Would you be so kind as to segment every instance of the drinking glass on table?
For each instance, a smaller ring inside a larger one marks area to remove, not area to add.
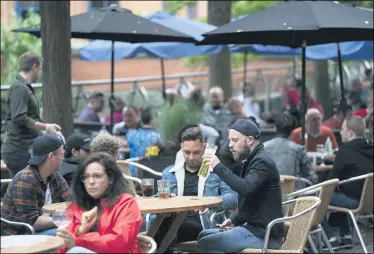
[[[170,181],[166,180],[159,180],[157,181],[159,196],[159,198],[169,198],[170,188]]]
[[[63,209],[58,209],[53,213],[52,217],[53,221],[56,226],[56,227],[61,228],[66,228],[70,223],[71,218],[70,213]]]
[[[318,153],[322,160],[321,166],[326,166],[324,162],[324,158],[327,152],[327,150],[324,144],[317,144],[316,149],[317,153]]]
[[[142,179],[142,188],[143,196],[146,197],[151,197],[153,196],[154,188],[154,179]]]

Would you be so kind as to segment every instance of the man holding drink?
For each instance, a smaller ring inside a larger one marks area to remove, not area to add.
[[[167,167],[163,172],[162,180],[167,180],[171,182],[170,188],[170,192],[180,196],[215,196],[223,199],[222,205],[211,210],[207,209],[201,212],[197,211],[189,212],[179,228],[177,235],[177,242],[195,241],[199,233],[203,230],[202,224],[203,222],[205,228],[209,228],[209,219],[211,213],[226,210],[237,209],[237,194],[227,185],[226,185],[218,175],[212,172],[206,177],[198,175],[198,172],[202,165],[202,158],[205,148],[204,140],[200,130],[198,127],[192,127],[183,132],[181,147],[184,159],[177,161],[175,165]],[[202,222],[200,219],[200,215],[202,215]]]
[[[267,226],[274,219],[283,217],[282,208],[282,201],[279,174],[275,163],[265,151],[263,144],[259,143],[260,131],[256,124],[249,120],[245,119],[241,119],[236,122],[230,127],[229,136],[229,147],[236,162],[242,162],[243,166],[239,176],[235,175],[231,170],[224,166],[214,154],[204,155],[204,162],[213,167],[213,173],[218,175],[229,186],[239,194],[238,203],[239,203],[238,212],[234,214],[228,219],[221,224],[219,229],[211,229],[205,230],[199,234],[198,239],[199,250],[228,253],[236,253],[247,248],[262,248],[264,244],[264,237]],[[279,249],[281,246],[285,232],[283,224],[275,224],[271,230],[268,248]]]

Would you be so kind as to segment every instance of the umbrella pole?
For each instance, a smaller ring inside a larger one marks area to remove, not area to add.
[[[347,107],[347,103],[345,97],[344,85],[343,80],[343,70],[341,53],[340,44],[338,41],[337,45],[338,51],[338,60],[339,72],[340,82],[341,96],[340,107],[343,111],[344,116],[346,115]]]
[[[162,57],[160,60],[161,67],[162,83],[162,93],[164,101],[166,101],[166,86],[165,75],[164,60]]]
[[[302,78],[301,97],[301,126],[302,130],[301,135],[301,145],[303,145],[304,147],[305,141],[305,124],[306,104],[305,98],[306,92],[306,41],[304,41],[302,47]]]
[[[244,66],[243,79],[243,86],[247,81],[247,69],[248,53],[248,46],[245,46],[244,59],[243,68]]]
[[[112,133],[114,118],[113,120],[114,109],[114,105],[115,101],[114,96],[114,41],[112,41],[111,58],[111,93],[109,102],[110,106],[110,133]]]

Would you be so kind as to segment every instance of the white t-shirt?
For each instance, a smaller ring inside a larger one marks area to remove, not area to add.
[[[50,188],[49,183],[48,182],[47,187],[45,197],[44,205],[52,204],[52,200]],[[43,213],[43,215],[51,216],[50,215],[49,213]]]

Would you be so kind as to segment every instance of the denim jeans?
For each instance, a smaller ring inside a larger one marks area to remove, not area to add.
[[[86,248],[77,246],[78,247],[74,247],[67,251],[66,253],[96,253]]]
[[[249,248],[254,248],[259,249],[263,248],[264,244],[264,239],[258,237],[254,235],[249,231],[246,228],[238,226],[231,230],[225,231],[220,231],[220,229],[211,229],[205,230],[200,233],[198,237],[198,246],[202,251],[214,253],[236,253],[244,249]],[[274,244],[275,241],[268,241],[273,243],[268,247],[280,249],[280,244]]]
[[[36,235],[45,235],[52,236],[56,236],[56,228],[52,228],[52,229],[43,230],[43,231],[36,232]]]
[[[353,209],[357,208],[359,204],[359,201],[351,198],[344,194],[340,192],[334,192],[331,199],[330,204],[330,205],[344,208]],[[350,225],[349,220],[349,215],[345,213],[341,213],[339,212],[335,214],[336,219],[341,223],[339,223],[340,235],[342,236],[347,235],[351,235]],[[322,223],[322,225],[329,239],[330,238],[334,236],[330,225],[326,217]]]
[[[21,150],[14,153],[3,153],[1,154],[2,158],[7,166],[8,169],[10,173],[11,178],[13,178],[17,173],[23,169],[28,165],[28,161],[30,160],[31,156],[28,149],[24,150]]]

